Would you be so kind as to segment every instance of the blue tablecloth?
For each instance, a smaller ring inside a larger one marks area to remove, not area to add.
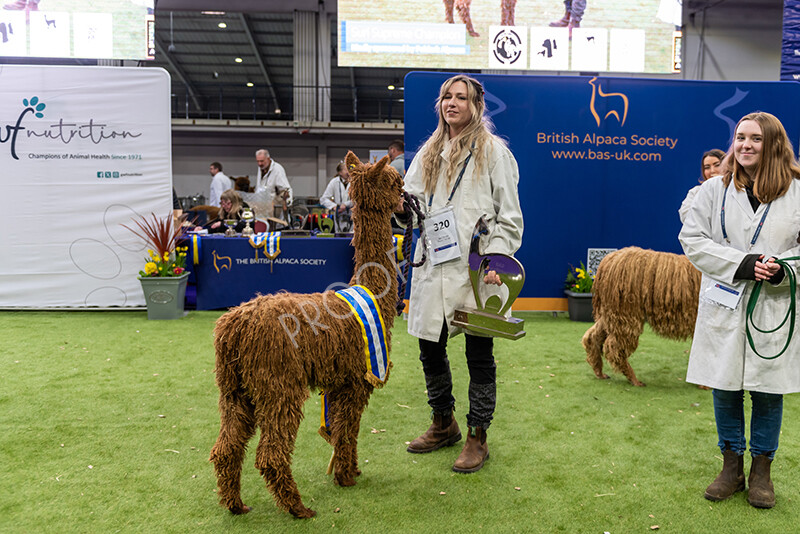
[[[251,299],[258,294],[268,294],[283,290],[291,292],[308,293],[323,291],[334,283],[347,284],[352,276],[354,251],[349,238],[281,237],[280,242],[280,254],[272,261],[266,258],[263,248],[254,249],[247,238],[208,235],[200,237],[199,263],[194,265],[194,252],[190,240],[187,267],[192,273],[190,283],[194,280],[196,287],[196,308],[200,310],[219,309],[238,305]]]

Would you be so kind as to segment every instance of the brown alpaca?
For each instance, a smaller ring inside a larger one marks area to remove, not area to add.
[[[357,463],[357,442],[361,416],[375,385],[365,378],[368,373],[360,324],[346,303],[335,296],[334,292],[303,294],[280,293],[258,297],[231,310],[218,320],[215,328],[216,380],[219,389],[220,433],[210,455],[217,477],[220,503],[236,515],[250,511],[240,498],[240,474],[246,447],[258,426],[261,432],[256,451],[255,467],[260,470],[278,506],[300,518],[312,517],[316,512],[305,507],[292,475],[291,464],[295,441],[310,389],[322,389],[327,396],[331,426],[330,442],[334,448],[334,482],[341,486],[352,486],[360,473]],[[355,205],[352,214],[354,226],[355,270],[351,285],[358,284],[366,287],[376,296],[386,330],[386,345],[388,350],[397,301],[397,281],[390,219],[402,192],[403,181],[385,157],[374,165],[364,165],[351,152],[345,159],[351,174],[350,195]]]
[[[593,287],[593,312],[596,323],[583,335],[582,342],[587,354],[587,360],[598,378],[605,379],[610,378],[603,373],[603,353],[613,369],[625,375],[634,386],[645,386],[637,378],[628,360],[637,347],[645,320],[649,323],[656,334],[667,339],[684,340],[693,335],[697,313],[701,274],[685,256],[633,247],[628,247],[609,254],[600,262]]]
[[[220,208],[215,206],[207,205],[198,205],[190,208],[190,210],[196,212],[201,211],[205,211],[207,215],[207,220],[211,221],[217,218]]]
[[[469,35],[473,37],[478,37],[481,35],[475,31],[472,23],[470,11],[471,0],[443,0],[445,5],[445,19],[447,23],[454,24],[454,8],[458,11],[459,17],[464,24]],[[501,25],[506,26],[515,26],[515,6],[518,0],[501,0]]]
[[[254,192],[254,187],[251,186],[249,176],[242,176],[240,177],[236,177],[232,178],[234,181],[234,190],[239,191],[246,192],[250,192],[250,193]]]

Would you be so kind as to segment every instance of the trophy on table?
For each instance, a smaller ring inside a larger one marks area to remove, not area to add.
[[[503,254],[480,254],[480,236],[489,232],[483,216],[477,222],[472,236],[468,261],[469,267],[469,277],[473,290],[476,306],[456,309],[452,323],[472,333],[515,340],[525,336],[523,320],[505,315],[523,287],[525,277],[524,268],[518,260],[511,256]],[[483,278],[490,271],[495,271],[502,283],[500,287],[484,283]],[[493,294],[486,295],[487,291]]]
[[[254,221],[255,218],[252,209],[248,207],[244,207],[242,213],[242,220],[244,220],[246,224],[245,228],[242,231],[242,237],[249,237],[253,235],[254,231],[250,224]]]
[[[225,219],[224,222],[227,228],[224,234],[226,238],[227,237],[236,237],[237,235],[236,230],[235,232],[235,227],[238,221],[235,219]]]
[[[329,216],[323,216],[321,213],[317,221],[319,232],[316,237],[334,237],[334,229],[335,223],[333,219]]]

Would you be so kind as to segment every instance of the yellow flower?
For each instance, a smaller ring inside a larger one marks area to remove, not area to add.
[[[145,266],[145,273],[149,275],[153,274],[157,271],[157,267],[155,263],[153,262],[147,262]]]
[[[165,261],[165,262],[169,261],[169,254],[168,252],[164,252],[163,257],[163,261]]]

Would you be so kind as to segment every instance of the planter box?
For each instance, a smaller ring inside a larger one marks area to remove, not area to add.
[[[189,272],[177,277],[139,277],[147,305],[148,320],[168,320],[181,318],[187,314],[184,310],[184,304],[186,288]]]
[[[589,322],[593,322],[592,293],[577,293],[566,290],[565,293],[567,295],[568,303],[568,312],[570,320],[574,321]]]

